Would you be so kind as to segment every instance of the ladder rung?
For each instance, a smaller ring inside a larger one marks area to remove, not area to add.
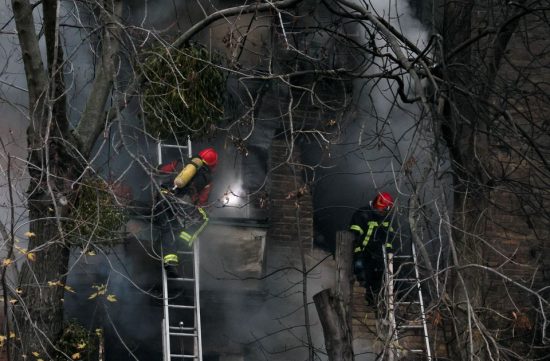
[[[186,278],[178,277],[176,278],[167,278],[168,281],[174,281],[191,282],[196,280],[193,278]]]
[[[397,301],[395,302],[394,303],[394,304],[399,305],[407,305],[416,304],[420,304],[420,302],[416,301]]]
[[[170,354],[170,358],[177,358],[186,359],[184,358],[191,359],[196,359],[197,357],[196,355],[192,354]]]
[[[195,333],[190,333],[174,332],[170,332],[169,334],[170,336],[187,337],[195,337],[198,335]]]
[[[184,327],[174,326],[170,326],[169,328],[170,330],[181,331],[193,331],[196,329],[193,327]]]
[[[172,308],[187,309],[194,309],[195,307],[196,306],[182,305],[168,304],[168,307]]]
[[[403,328],[414,329],[423,328],[423,325],[398,325],[397,328]]]

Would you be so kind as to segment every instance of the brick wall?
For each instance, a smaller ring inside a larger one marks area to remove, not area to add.
[[[548,167],[541,158],[550,159],[548,125],[550,83],[550,54],[548,50],[550,42],[548,25],[535,15],[528,15],[519,24],[508,45],[505,58],[500,68],[497,89],[509,89],[492,100],[496,102],[504,98],[509,102],[508,111],[510,121],[502,121],[516,130],[501,129],[501,142],[491,145],[496,149],[493,167],[495,173],[501,177],[502,181],[496,185],[490,196],[493,206],[489,209],[487,231],[487,238],[492,249],[486,249],[487,264],[517,281],[527,285],[546,285],[550,279],[549,275],[550,225],[547,212],[550,206],[547,183]],[[493,302],[498,302],[511,310],[529,306],[532,300],[519,288],[504,284],[501,278],[495,275],[489,275],[492,285],[498,285],[501,292],[491,292],[487,295]],[[508,294],[512,295],[513,303],[509,302]]]
[[[290,157],[290,148],[284,139],[275,139],[272,143],[270,165],[271,174],[270,181],[270,227],[267,233],[267,262],[277,256],[287,258],[291,264],[298,265],[300,261],[300,243],[309,254],[313,251],[313,212],[312,199],[309,187],[304,183],[303,176],[304,168],[301,164],[301,153],[298,147],[294,145],[292,156]]]
[[[550,148],[549,114],[550,110],[550,28],[541,11],[522,16],[503,53],[496,78],[487,101],[495,107],[488,106],[487,111],[491,113],[491,121],[487,134],[489,138],[488,160],[483,163],[490,170],[491,178],[485,189],[491,189],[483,194],[488,197],[488,206],[479,213],[480,222],[474,226],[480,231],[475,240],[479,244],[481,265],[491,267],[490,271],[480,273],[484,305],[497,310],[498,315],[487,312],[483,315],[493,330],[498,329],[499,341],[521,354],[537,352],[529,342],[539,342],[536,332],[535,319],[541,315],[534,312],[539,303],[532,294],[514,284],[511,280],[534,290],[547,286],[549,281],[550,265],[550,195],[548,191]],[[509,29],[501,28],[503,21],[518,13],[517,3],[479,1],[474,3],[471,37],[492,28],[505,32]],[[492,34],[472,44],[470,59],[474,59],[471,71],[475,71],[474,80],[481,89],[491,63],[487,58],[497,43]],[[519,314],[523,313],[531,327],[518,327]],[[513,340],[522,334],[526,335],[521,346]],[[472,92],[482,92],[471,85]],[[496,109],[502,109],[506,113],[498,113]],[[466,232],[476,233],[472,228]],[[531,3],[526,6],[537,6]]]

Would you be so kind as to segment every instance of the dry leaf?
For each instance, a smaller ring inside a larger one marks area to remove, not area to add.
[[[32,355],[36,356],[34,357],[39,357],[39,353],[35,351],[36,352],[32,352]]]
[[[86,253],[88,254],[86,255],[91,256],[95,256],[96,255],[95,251],[92,250]]]
[[[79,349],[80,350],[85,348],[87,344],[84,342],[79,343],[77,345],[77,349]]]
[[[55,286],[64,287],[64,284],[59,280],[55,281],[56,282],[52,281],[48,281],[48,285],[51,286]]]
[[[74,360],[77,360],[81,358],[81,357],[79,352],[75,353],[70,357]]]
[[[28,253],[27,253],[26,257],[27,255],[27,257],[30,261],[34,261],[36,260],[36,256],[35,253],[31,252],[30,252]]]
[[[10,340],[11,338],[15,338],[16,336],[15,332],[11,331],[10,330],[9,336]]]
[[[3,347],[4,343],[7,339],[7,337],[3,335],[0,335],[0,347]]]
[[[32,232],[28,231],[24,233],[24,236],[29,238],[34,237],[36,237],[36,234]]]
[[[13,305],[17,303],[18,301],[16,299],[12,299],[8,302],[11,303]]]
[[[89,299],[93,299],[97,297],[98,295],[98,293],[96,292],[92,294],[87,298]]]
[[[105,294],[107,290],[107,286],[104,284],[100,284],[102,285],[94,285],[91,287],[97,289],[97,295],[103,295]]]
[[[107,296],[107,300],[110,302],[117,302],[116,295],[112,294],[111,294]]]
[[[516,313],[517,312],[512,312],[512,315],[514,319],[513,322],[514,327],[516,327],[521,330],[531,330],[532,326],[531,322],[526,314],[520,312]]]
[[[11,258],[7,258],[2,261],[2,266],[5,267],[9,266],[12,262],[13,264],[13,260]]]
[[[27,249],[21,247],[15,246],[14,246],[16,249],[17,250],[21,253],[23,254],[27,254],[28,250],[27,252]]]
[[[436,310],[433,315],[432,322],[433,325],[435,326],[439,326],[442,322],[442,317],[439,311]]]
[[[76,293],[75,292],[72,288],[73,287],[64,284],[59,280],[55,281],[48,281],[48,286],[52,287],[55,286],[64,287],[65,290],[72,293]]]

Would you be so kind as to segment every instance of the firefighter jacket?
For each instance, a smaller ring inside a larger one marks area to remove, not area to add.
[[[382,213],[374,210],[371,206],[367,206],[361,208],[354,213],[351,220],[349,229],[355,234],[354,249],[355,256],[361,254],[373,256],[377,255],[382,256],[382,246],[386,247],[386,251],[393,251],[392,243],[395,237],[394,231],[391,225],[391,214],[387,212]]]
[[[188,195],[193,203],[199,207],[206,204],[211,190],[212,174],[212,169],[204,163],[197,169],[197,172],[185,187],[176,189],[174,194],[178,197],[182,197]],[[159,168],[160,173],[165,175],[169,174],[171,177],[171,182],[187,164],[178,159],[162,165]]]

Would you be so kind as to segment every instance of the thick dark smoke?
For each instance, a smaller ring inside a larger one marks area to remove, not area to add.
[[[301,282],[301,275],[292,271],[285,272],[264,281],[240,279],[255,272],[254,265],[262,259],[249,254],[257,251],[250,243],[259,242],[265,230],[260,227],[224,226],[212,225],[200,240],[204,243],[201,259],[203,274],[202,290],[212,309],[203,309],[203,317],[217,326],[224,337],[215,346],[227,350],[227,355],[248,354],[250,360],[266,359],[275,360],[303,359],[304,350],[281,352],[288,345],[298,344],[305,338],[303,328],[280,333],[276,331],[302,323],[300,286],[290,287]],[[66,294],[65,301],[67,319],[76,318],[92,330],[100,327],[105,329],[107,344],[107,360],[160,360],[160,335],[161,307],[157,297],[160,292],[160,263],[154,249],[155,234],[145,222],[134,219],[127,226],[133,235],[106,254],[96,249],[95,255],[76,249],[71,256],[71,270],[68,283],[76,292]],[[330,146],[330,158],[316,146],[305,142],[301,145],[306,163],[315,164],[323,157],[324,170],[319,169],[313,175],[317,243],[331,249],[335,232],[345,228],[353,210],[365,204],[380,190],[389,190],[406,202],[407,189],[400,175],[402,164],[415,140],[407,131],[414,122],[417,109],[392,107],[379,89],[373,89],[371,98],[365,93],[356,97],[357,109],[353,119],[348,119],[341,142]],[[217,169],[212,200],[212,215],[219,218],[259,218],[263,216],[248,213],[246,194],[262,188],[268,174],[269,144],[279,128],[278,121],[281,111],[278,104],[267,102],[254,117],[259,120],[247,141],[249,155],[245,156],[227,143],[223,137],[212,142],[220,152],[220,165]],[[130,106],[108,130],[96,146],[97,155],[94,161],[95,172],[112,181],[117,180],[131,187],[133,199],[138,203],[147,205],[151,198],[148,175],[142,164],[156,164],[155,144],[136,129],[138,108]],[[138,26],[155,29],[184,29],[202,16],[202,9],[194,3],[167,0],[128,2],[125,17]],[[82,32],[67,26],[64,30],[65,54],[73,54],[67,66],[72,70],[67,80],[71,102],[69,112],[73,122],[78,119],[90,90],[88,85],[93,77],[93,47]],[[26,87],[18,53],[13,53],[16,36],[0,36],[0,52],[6,55],[9,71],[0,77],[0,97],[12,101],[23,98],[17,87]],[[25,120],[8,102],[1,103],[3,117],[0,127],[2,140],[9,143],[10,152],[25,158]],[[403,1],[393,2],[380,1],[373,6],[384,16],[402,15],[400,21],[410,39],[423,38],[420,24],[409,16],[410,10]],[[332,272],[329,262],[321,264],[310,280],[308,296],[333,285]],[[109,293],[117,296],[117,302],[109,302],[105,297],[87,298],[96,291],[94,285],[106,285]],[[221,40],[229,25],[224,24],[201,36]],[[314,344],[322,348],[323,341],[316,315],[313,309]],[[254,64],[257,60],[244,52],[243,64]],[[67,15],[76,10],[71,3],[64,3]],[[260,91],[261,84],[246,84],[254,91]],[[388,121],[382,128],[375,115]],[[210,144],[206,143],[193,145],[198,150]],[[21,172],[18,180],[24,190],[24,179]],[[286,259],[282,257],[275,261],[285,265]],[[2,21],[8,12],[0,10]],[[22,232],[25,228],[25,219],[20,222]],[[7,135],[6,129],[13,129],[13,135]],[[230,90],[234,90],[238,85],[230,83]],[[7,213],[0,213],[3,222]]]

